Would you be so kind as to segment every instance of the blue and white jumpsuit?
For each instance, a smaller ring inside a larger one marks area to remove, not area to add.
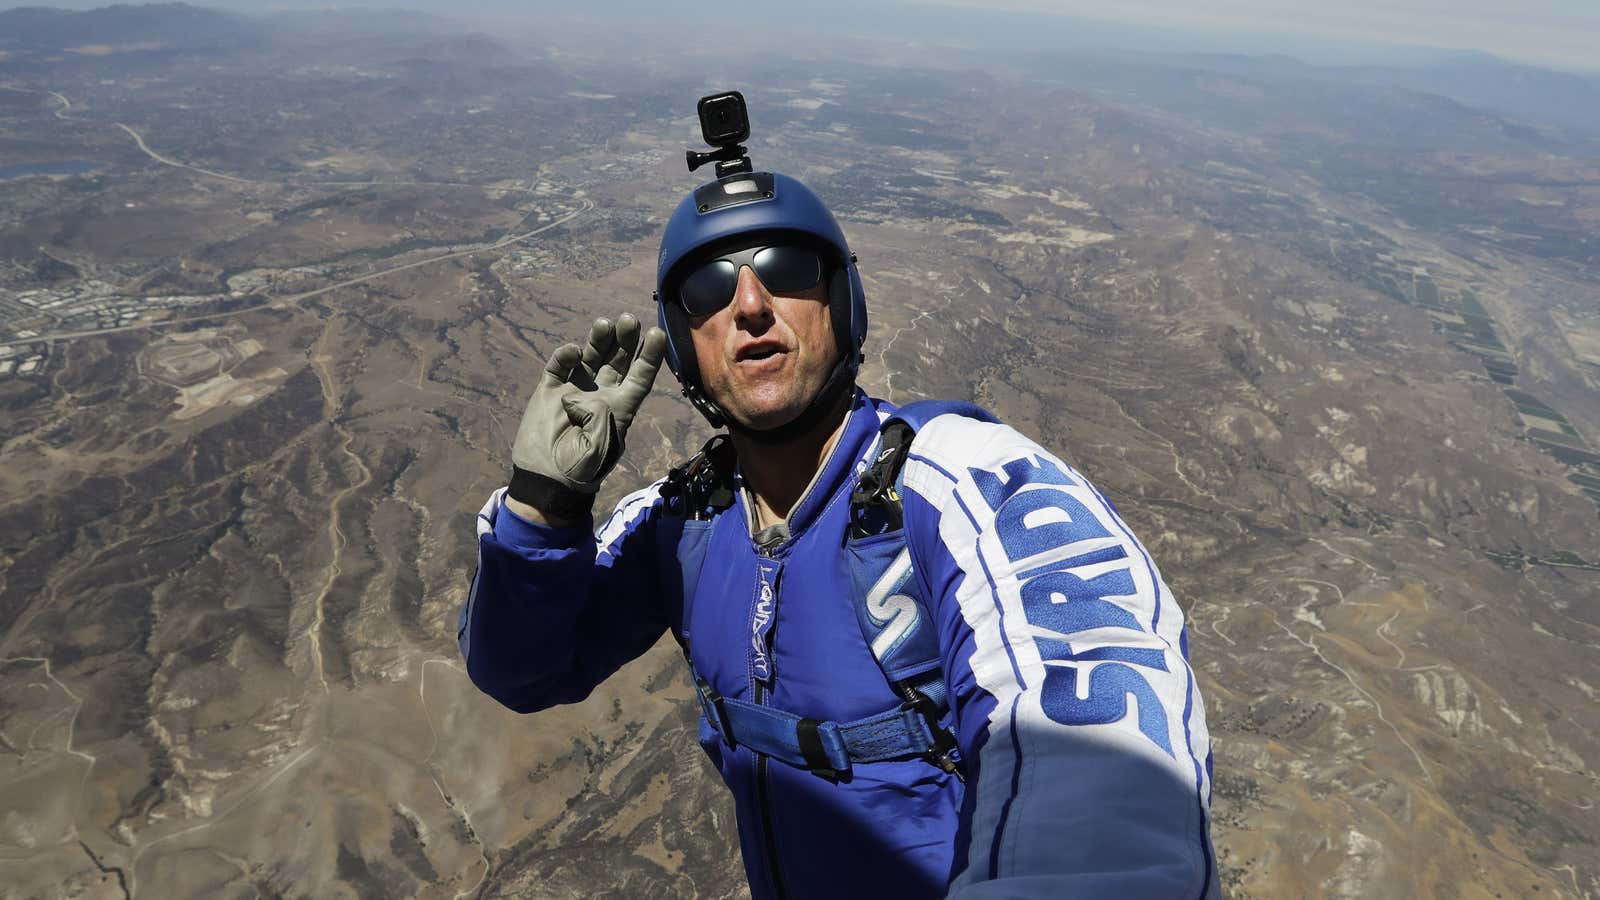
[[[755,898],[1107,898],[1220,898],[1209,831],[1210,751],[1203,705],[1188,659],[1183,614],[1147,552],[1108,502],[1083,476],[1007,425],[943,414],[918,430],[902,473],[906,542],[935,626],[966,782],[919,759],[862,763],[836,782],[718,739],[702,718],[700,741],[733,793],[746,871]],[[476,686],[521,713],[584,699],[599,682],[655,644],[665,630],[691,635],[695,669],[723,697],[764,704],[812,718],[844,722],[879,713],[899,702],[858,627],[844,552],[851,489],[877,449],[879,424],[895,407],[858,392],[840,438],[788,520],[789,537],[776,547],[758,548],[745,492],[712,521],[705,564],[687,605],[675,550],[684,520],[665,513],[659,482],[625,498],[600,529],[536,526],[507,511],[498,490],[478,517],[479,565],[461,620],[459,643]]]

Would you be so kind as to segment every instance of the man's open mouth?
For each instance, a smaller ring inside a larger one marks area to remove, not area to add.
[[[766,359],[785,351],[780,345],[763,343],[751,345],[741,348],[736,354],[736,362],[751,361]]]

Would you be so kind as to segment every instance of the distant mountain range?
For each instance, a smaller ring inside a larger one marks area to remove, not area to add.
[[[183,3],[118,5],[83,12],[41,7],[22,7],[0,11],[0,48],[15,46],[43,50],[58,50],[89,45],[114,46],[147,43],[182,45],[206,42],[240,33],[248,21],[237,15]]]
[[[1087,26],[1067,17],[1012,13],[999,16],[1009,23],[1037,20],[1049,40],[1033,48],[1036,53],[1050,47],[1063,53],[1106,52],[1123,59],[1132,56],[1156,65],[1179,65],[1255,78],[1293,78],[1335,83],[1394,87],[1443,96],[1472,107],[1523,120],[1549,124],[1600,140],[1600,76],[1568,73],[1508,61],[1481,51],[1416,50],[1415,63],[1313,64],[1282,54],[1173,53],[1167,31],[1131,26]],[[313,39],[358,25],[368,39],[390,30],[465,31],[469,26],[414,10],[332,9],[279,12],[262,18],[183,3],[116,5],[82,12],[31,6],[0,11],[0,50],[20,47],[44,51],[100,46],[125,47],[151,43],[167,48],[203,45],[224,40],[259,39],[265,29],[293,39]],[[661,10],[626,0],[593,12],[607,19],[660,16]],[[961,37],[982,47],[1028,40],[1007,27],[1002,34],[979,31]],[[914,39],[932,39],[928,26],[903,17],[893,26]],[[848,20],[865,31],[881,31],[892,26],[870,14]],[[481,62],[504,55],[503,48],[465,48],[465,55]],[[554,4],[506,5],[504,15],[525,17]],[[463,6],[483,13],[482,4]],[[1055,40],[1070,32],[1071,41]]]
[[[1311,65],[1284,55],[1257,56],[1206,54],[1178,58],[1196,67],[1261,78],[1289,77],[1338,83],[1396,87],[1444,96],[1470,106],[1526,120],[1541,121],[1600,138],[1600,77],[1562,72],[1511,62],[1481,51],[1464,51],[1437,55],[1413,66],[1395,65],[1331,66]]]
[[[415,10],[342,8],[288,10],[254,15],[181,3],[118,5],[84,11],[29,6],[0,11],[0,76],[10,67],[25,67],[64,51],[96,56],[113,51],[217,51],[276,44],[304,48],[359,42],[368,53],[400,60],[486,66],[527,62],[528,53],[514,53],[497,39],[466,24]]]

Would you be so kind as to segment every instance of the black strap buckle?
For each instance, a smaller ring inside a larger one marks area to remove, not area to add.
[[[823,723],[817,719],[803,718],[796,725],[797,742],[810,772],[830,781],[837,781],[842,773],[833,766],[833,762],[828,755],[819,734],[819,728]]]
[[[726,710],[723,698],[706,680],[696,675],[696,687],[702,710],[708,721],[728,748],[733,749],[736,745]]]
[[[960,782],[966,783],[957,754],[957,742],[952,732],[939,724],[939,707],[922,692],[911,690],[914,697],[903,704],[901,709],[915,711],[924,720],[932,741],[932,746],[922,755],[923,759],[948,774],[955,775]]]
[[[896,488],[896,483],[907,456],[914,433],[909,425],[902,422],[894,422],[882,431],[877,457],[869,467],[861,473],[850,497],[851,538],[867,537],[900,529],[903,524],[901,500]]]

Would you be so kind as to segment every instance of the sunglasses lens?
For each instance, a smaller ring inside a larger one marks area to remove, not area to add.
[[[818,284],[822,277],[822,260],[816,252],[808,248],[796,246],[775,246],[762,249],[754,255],[754,271],[769,291],[779,293],[788,293],[809,290]]]
[[[692,316],[709,315],[725,307],[732,297],[737,283],[737,270],[731,261],[717,260],[702,265],[685,279],[679,290],[685,310]]]
[[[811,248],[789,245],[763,247],[752,254],[746,251],[728,258],[713,260],[698,267],[683,280],[678,292],[685,310],[692,316],[710,315],[726,307],[731,300],[737,287],[739,266],[736,260],[746,260],[767,290],[774,293],[792,293],[810,290],[823,279],[823,264],[821,256]]]

